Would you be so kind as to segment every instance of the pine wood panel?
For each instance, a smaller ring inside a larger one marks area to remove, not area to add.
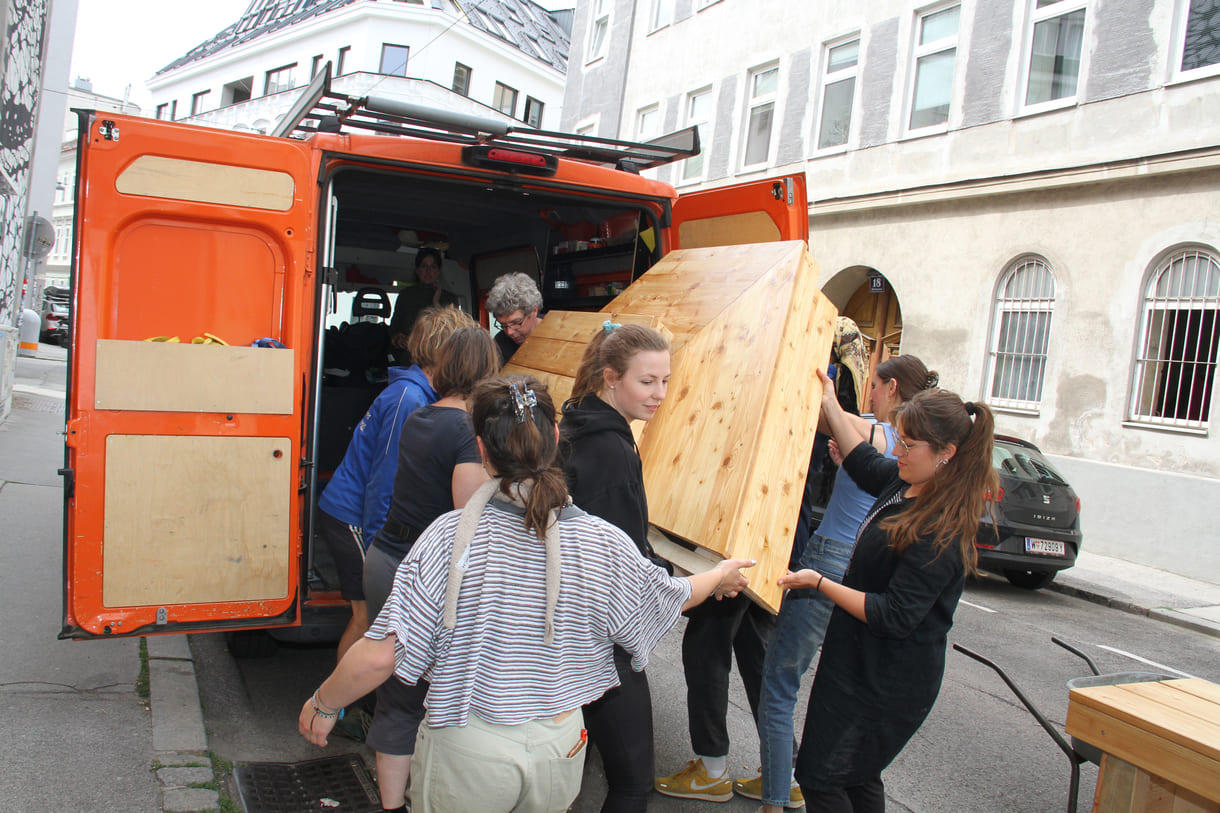
[[[1108,754],[1103,757],[1093,809],[1097,813],[1220,813],[1220,803],[1210,802],[1199,795]]]
[[[187,604],[226,601],[283,599],[287,594],[289,578],[289,513],[294,492],[294,455],[288,438],[111,435],[107,438],[104,532],[103,601],[109,607]]]
[[[96,348],[94,407],[98,409],[183,412],[226,412],[260,414],[291,414],[293,410],[293,350],[285,349],[100,339]]]

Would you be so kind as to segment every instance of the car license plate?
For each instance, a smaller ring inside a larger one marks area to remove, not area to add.
[[[1025,540],[1025,551],[1028,553],[1039,554],[1056,555],[1061,556],[1065,555],[1065,543],[1061,541],[1027,537]]]

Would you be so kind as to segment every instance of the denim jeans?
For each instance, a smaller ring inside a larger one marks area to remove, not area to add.
[[[764,661],[758,718],[763,803],[769,805],[786,805],[789,800],[796,744],[793,717],[801,681],[823,640],[834,605],[826,596],[811,589],[790,590],[784,598]],[[854,544],[824,537],[814,533],[810,538],[800,561],[801,568],[811,568],[835,581],[841,581],[850,559]]]

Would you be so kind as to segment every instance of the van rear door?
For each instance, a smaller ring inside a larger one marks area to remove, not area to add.
[[[64,638],[83,638],[299,624],[304,480],[303,411],[314,343],[316,195],[310,145],[303,142],[114,115],[81,112],[73,284],[76,296],[66,430]]]
[[[671,249],[721,246],[791,240],[809,240],[809,217],[804,172],[790,175],[680,195],[672,210]]]

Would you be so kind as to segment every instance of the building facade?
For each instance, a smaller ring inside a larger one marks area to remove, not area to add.
[[[554,129],[559,123],[569,42],[570,14],[548,12],[529,0],[486,0],[477,4],[459,4],[451,0],[253,0],[239,20],[157,73],[148,83],[156,117],[258,132],[271,132],[305,85],[330,62],[336,90],[352,96],[376,94],[458,111],[512,119],[534,127]]]
[[[704,154],[657,172],[680,189],[721,186],[799,170],[808,175],[811,252],[820,265],[823,291],[873,339],[876,360],[891,352],[914,353],[940,372],[942,385],[995,407],[999,431],[1034,441],[1053,456],[1082,499],[1085,549],[1220,583],[1220,553],[1206,507],[1220,500],[1220,407],[1213,398],[1220,324],[1220,4],[1214,0],[955,0],[929,4],[891,0],[810,3],[782,0],[584,0],[576,5],[563,127],[610,136],[643,137],[698,124]]]

